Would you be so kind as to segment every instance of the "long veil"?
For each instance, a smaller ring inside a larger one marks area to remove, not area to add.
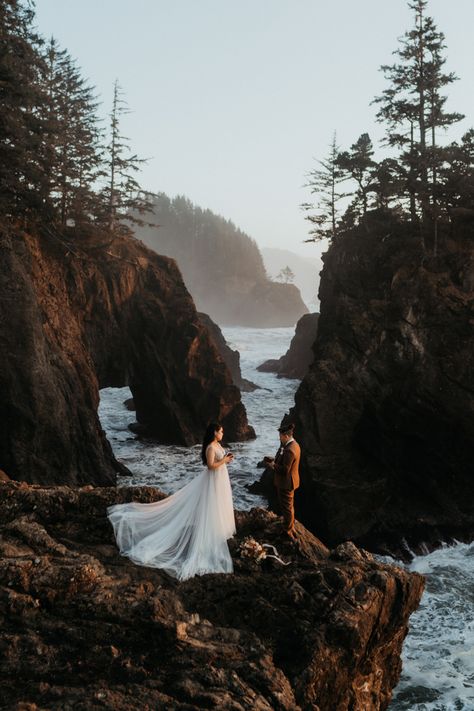
[[[231,489],[227,468],[224,464],[216,470],[206,470],[177,492],[158,502],[146,504],[133,502],[109,507],[107,513],[112,524],[120,553],[139,565],[160,568],[181,580],[204,573],[232,573],[233,565],[226,540],[236,533]]]

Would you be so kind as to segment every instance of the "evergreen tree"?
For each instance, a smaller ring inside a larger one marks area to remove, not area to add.
[[[390,208],[390,204],[393,200],[400,192],[400,184],[403,180],[403,176],[400,171],[400,165],[394,158],[384,158],[381,162],[374,165],[372,172],[371,190],[375,196],[375,207],[380,209],[387,210]]]
[[[295,274],[294,273],[288,265],[286,267],[282,268],[276,277],[278,281],[282,281],[286,284],[291,283],[293,283],[295,278]]]
[[[474,128],[470,130],[462,136],[461,144],[453,143],[447,149],[450,155],[440,169],[440,178],[438,194],[441,208],[452,214],[453,210],[474,210]]]
[[[345,151],[339,154],[337,161],[339,167],[342,171],[343,179],[352,179],[357,185],[353,207],[357,208],[360,215],[365,215],[368,208],[368,195],[373,189],[373,172],[376,164],[373,159],[374,149],[369,134],[365,133],[351,146],[350,151]]]
[[[337,204],[345,195],[339,192],[338,187],[344,178],[343,171],[338,163],[339,153],[336,138],[336,133],[334,132],[328,157],[318,162],[321,167],[312,171],[309,175],[309,181],[305,187],[309,187],[312,194],[316,194],[319,198],[316,204],[312,203],[305,203],[301,206],[303,210],[312,212],[305,217],[312,225],[310,232],[311,238],[305,241],[310,242],[325,238],[334,238],[337,231],[337,223],[339,215]]]
[[[76,223],[89,222],[97,207],[97,197],[93,191],[93,187],[101,173],[102,150],[100,144],[101,135],[97,115],[97,103],[92,89],[81,76],[80,72],[66,50],[61,50],[53,37],[47,46],[44,57],[46,69],[43,79],[47,100],[43,109],[45,128],[44,148],[48,173],[50,197],[57,210],[57,220],[63,227],[70,218]]]
[[[44,194],[45,171],[41,159],[42,121],[37,109],[43,103],[43,93],[37,78],[43,64],[38,51],[40,40],[31,27],[34,15],[31,3],[18,0],[3,0],[0,4],[0,213],[11,218],[27,216],[46,207],[41,201]]]
[[[392,65],[385,65],[381,68],[391,85],[374,102],[381,104],[377,116],[378,120],[387,123],[387,144],[403,149],[400,158],[404,168],[405,182],[403,189],[408,192],[412,220],[417,220],[419,206],[424,220],[436,213],[437,176],[445,155],[437,146],[437,131],[441,128],[446,128],[463,118],[462,114],[445,112],[446,97],[442,93],[443,89],[457,79],[453,73],[444,73],[443,68],[446,60],[443,56],[445,45],[443,33],[438,31],[432,18],[426,15],[427,0],[410,0],[408,4],[414,13],[414,26],[400,41],[401,46],[394,53],[400,61]]]
[[[130,154],[128,140],[121,134],[120,125],[121,117],[129,111],[123,97],[122,90],[117,80],[114,85],[113,101],[110,116],[110,140],[106,150],[106,174],[107,184],[103,192],[105,220],[109,230],[118,229],[127,232],[126,221],[141,223],[139,215],[148,210],[150,205],[147,195],[140,190],[140,186],[135,177],[141,166],[145,161],[134,154]]]

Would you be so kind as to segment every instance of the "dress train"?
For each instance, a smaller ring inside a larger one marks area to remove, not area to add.
[[[231,488],[227,468],[225,463],[216,469],[207,469],[181,489],[161,501],[145,504],[134,502],[110,506],[106,511],[113,527],[120,553],[140,565],[159,568],[180,580],[207,573],[233,573],[233,566],[227,542],[236,532]],[[224,457],[223,451],[215,454],[218,460]]]

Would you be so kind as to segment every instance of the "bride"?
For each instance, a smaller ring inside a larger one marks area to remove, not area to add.
[[[232,461],[233,455],[225,452],[221,444],[223,429],[219,423],[214,422],[209,425],[203,440],[201,457],[206,470],[177,492],[158,502],[143,504],[134,502],[109,506],[107,512],[112,524],[120,553],[140,565],[159,568],[180,580],[207,573],[233,573],[233,566],[227,542],[236,532],[231,487],[226,465]]]

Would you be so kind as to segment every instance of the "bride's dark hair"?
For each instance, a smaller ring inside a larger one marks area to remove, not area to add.
[[[208,426],[204,435],[202,446],[201,456],[203,464],[207,466],[206,451],[209,444],[213,441],[215,437],[215,433],[221,429],[222,425],[218,422],[210,422]]]

